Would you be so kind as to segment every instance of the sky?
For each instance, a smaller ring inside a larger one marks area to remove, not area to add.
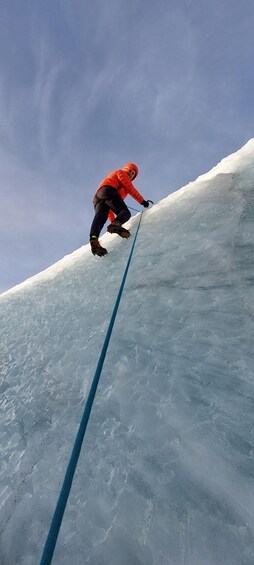
[[[237,150],[253,137],[254,125],[253,101],[254,19],[254,0],[238,0],[205,2],[201,0],[160,0],[156,3],[148,0],[42,0],[1,0],[0,7],[0,293],[42,270],[86,243],[93,215],[92,199],[98,185],[108,172],[130,161],[137,163],[140,172],[134,184],[144,197],[156,202],[193,180],[213,167],[224,157]],[[127,204],[138,207],[135,201],[127,199]]]

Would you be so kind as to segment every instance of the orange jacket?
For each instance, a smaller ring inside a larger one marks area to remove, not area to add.
[[[132,196],[140,205],[144,199],[144,198],[133,185],[128,175],[128,171],[132,169],[136,171],[136,177],[138,173],[138,167],[133,163],[128,163],[121,169],[113,171],[107,175],[100,184],[97,190],[98,190],[104,186],[110,186],[116,188],[118,192],[122,199],[125,199],[128,194]],[[113,211],[110,211],[108,217],[110,221],[113,221],[115,217]]]

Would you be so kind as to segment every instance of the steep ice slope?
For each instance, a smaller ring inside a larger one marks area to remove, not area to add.
[[[254,143],[252,139],[242,150],[226,159],[212,171],[164,200],[145,213],[82,452],[55,553],[54,564],[136,565],[251,565],[254,558],[253,388],[254,359],[253,350],[254,316],[253,296],[254,202]],[[116,236],[104,235],[103,242],[110,252],[105,259],[93,258],[87,245],[44,272],[0,297],[1,392],[1,527],[0,552],[2,565],[33,565],[39,561],[60,488],[131,245]],[[133,234],[137,225],[136,216],[130,223]]]

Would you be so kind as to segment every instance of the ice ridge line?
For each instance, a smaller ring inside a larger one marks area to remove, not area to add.
[[[131,261],[141,222],[143,213],[142,211],[128,260],[126,266],[116,301],[106,335],[92,383],[90,389],[85,406],[83,414],[74,445],[58,500],[51,524],[41,559],[40,565],[50,565],[52,561],[53,556],[64,513],[68,499],[72,484],[82,445],[90,415],[103,366],[106,355],[115,320],[121,299],[126,279]]]

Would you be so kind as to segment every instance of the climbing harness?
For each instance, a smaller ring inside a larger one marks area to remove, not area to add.
[[[61,491],[58,500],[42,555],[40,565],[50,565],[51,563],[62,521],[72,484],[82,445],[94,400],[101,373],[117,313],[121,299],[125,283],[132,257],[142,218],[143,212],[142,211],[128,260],[126,266],[116,301],[108,328],[95,373],[90,389],[79,428],[71,455],[66,472]]]

